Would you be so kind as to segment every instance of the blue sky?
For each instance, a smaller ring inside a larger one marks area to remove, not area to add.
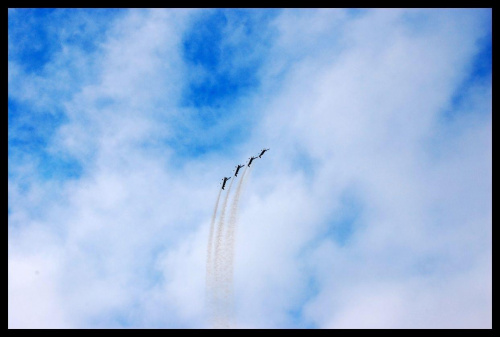
[[[272,149],[257,161],[241,201],[235,264],[235,300],[238,327],[297,328],[360,328],[364,327],[411,328],[491,328],[491,229],[492,161],[491,132],[492,18],[490,9],[398,10],[170,9],[8,9],[9,258],[9,327],[102,327],[175,328],[210,327],[204,305],[204,261],[209,222],[220,179],[264,147]]]

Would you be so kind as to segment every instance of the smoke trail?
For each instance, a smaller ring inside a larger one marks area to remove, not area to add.
[[[229,222],[227,230],[227,243],[226,248],[228,259],[228,264],[227,264],[230,280],[230,286],[232,282],[233,259],[234,257],[235,234],[237,223],[237,219],[239,208],[239,201],[242,190],[247,180],[250,173],[251,167],[248,170],[248,175],[246,170],[243,172],[242,177],[239,183],[232,202],[229,218]]]
[[[227,190],[226,196],[223,203],[220,215],[219,216],[219,220],[217,228],[216,240],[215,245],[215,268],[216,278],[217,276],[217,271],[219,270],[220,264],[220,258],[221,248],[223,237],[223,232],[225,217],[225,212],[230,192],[234,179],[232,179],[230,184]]]
[[[225,295],[220,291],[224,288],[221,288],[222,282],[221,265],[223,265],[226,259],[223,251],[221,250],[223,242],[223,233],[225,217],[225,212],[231,189],[234,179],[232,179],[227,191],[219,217],[219,221],[218,223],[215,244],[214,269],[215,273],[214,278],[215,286],[213,289],[213,298],[215,301],[215,323],[214,321],[216,327],[228,327],[227,316],[227,305],[225,305]]]
[[[213,287],[213,268],[212,264],[213,264],[212,260],[213,252],[213,236],[215,220],[222,190],[221,188],[218,194],[214,208],[213,214],[211,219],[209,235],[208,242],[207,251],[206,274],[206,299],[207,307],[211,306],[212,303],[211,294]],[[212,309],[209,307],[209,311]]]
[[[235,235],[239,206],[239,199],[243,188],[248,178],[247,172],[247,167],[245,167],[235,193],[232,203],[229,218],[224,249],[226,259],[224,267],[223,280],[222,286],[227,303],[226,304],[229,315],[228,320],[231,324],[234,318],[233,316],[234,310],[233,282],[234,260]],[[248,170],[250,174],[251,167]]]

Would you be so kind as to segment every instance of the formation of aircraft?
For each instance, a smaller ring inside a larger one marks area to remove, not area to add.
[[[250,167],[251,163],[256,159],[261,158],[264,153],[269,150],[269,148],[267,149],[263,148],[258,156],[254,156],[250,157],[247,166]],[[244,164],[242,165],[238,164],[236,167],[234,176],[237,177],[237,175],[240,169],[245,166]],[[232,178],[230,177],[224,177],[222,180],[222,189],[224,190],[225,185],[228,180]]]

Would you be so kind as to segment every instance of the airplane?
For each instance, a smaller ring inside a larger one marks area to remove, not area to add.
[[[236,178],[239,171],[239,169],[245,166],[246,165],[237,165],[236,168],[235,174]]]
[[[221,180],[223,180],[222,186],[222,190],[224,190],[225,185],[227,181],[228,180],[232,178],[230,177],[225,177]]]
[[[260,150],[262,151],[258,157],[261,158],[261,157],[265,152],[269,150],[270,149],[264,149]]]
[[[248,165],[249,168],[253,160],[259,158],[257,157],[250,157],[252,158],[248,158],[250,159]]]

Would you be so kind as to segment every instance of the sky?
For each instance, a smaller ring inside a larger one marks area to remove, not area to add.
[[[8,9],[8,328],[210,328],[205,305],[205,260],[210,219],[222,177],[230,175],[235,166],[269,147],[270,151],[256,161],[240,201],[234,272],[236,328],[492,328],[492,9],[97,9]]]

